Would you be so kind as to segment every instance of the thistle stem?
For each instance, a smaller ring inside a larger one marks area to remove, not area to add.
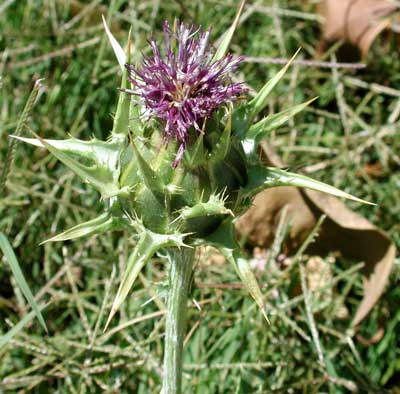
[[[186,315],[188,294],[192,275],[194,256],[194,249],[184,248],[182,249],[172,249],[168,250],[170,263],[169,284],[166,321],[165,342],[164,361],[162,394],[182,394],[182,363],[183,343],[186,327]]]

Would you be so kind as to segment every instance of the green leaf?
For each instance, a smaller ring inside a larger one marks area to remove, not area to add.
[[[154,233],[144,228],[137,224],[139,231],[141,228],[141,234],[138,242],[133,252],[130,256],[118,290],[115,298],[104,330],[106,330],[113,317],[126,298],[137,277],[144,266],[159,249],[166,247],[184,247],[183,239],[187,234],[173,234],[167,235]]]
[[[222,59],[225,55],[227,51],[235,31],[238,25],[240,16],[244,7],[246,0],[242,0],[241,5],[240,3],[239,9],[233,22],[229,29],[226,31],[222,37],[221,43],[219,45],[216,51],[212,60],[212,63]]]
[[[306,188],[333,195],[337,197],[344,198],[372,205],[374,204],[358,198],[327,184],[302,175],[289,172],[285,170],[273,167],[267,167],[260,165],[254,165],[249,168],[248,173],[248,185],[240,190],[240,197],[245,198],[252,197],[261,191],[268,188],[282,186],[290,186]]]
[[[128,226],[126,221],[125,223],[123,218],[118,218],[114,217],[109,213],[107,212],[94,219],[88,221],[77,225],[47,240],[41,243],[43,244],[49,242],[56,242],[69,240],[85,236],[100,234],[108,231],[115,230],[120,230]]]
[[[21,269],[17,259],[13,250],[8,240],[4,234],[0,231],[0,248],[9,264],[12,272],[14,276],[16,282],[27,300],[40,323],[46,332],[48,332],[46,324],[43,317],[30,289]]]
[[[245,139],[255,140],[258,141],[262,139],[267,137],[270,132],[278,128],[285,123],[294,116],[300,112],[317,98],[313,98],[313,99],[290,108],[275,114],[270,115],[266,117],[260,121],[250,127],[246,135],[245,134]]]
[[[272,91],[285,74],[300,50],[300,48],[295,54],[289,61],[274,77],[269,80],[252,100],[248,103],[248,107],[250,107],[251,112],[250,121],[262,110],[264,109],[267,103],[267,99]]]
[[[255,276],[247,260],[241,255],[239,247],[234,234],[235,229],[231,219],[226,219],[219,227],[216,231],[205,239],[205,244],[210,244],[220,251],[223,255],[233,266],[244,285],[259,307],[265,319],[269,322],[266,312],[262,293]]]
[[[96,161],[102,165],[108,164],[113,168],[117,168],[117,161],[119,152],[122,148],[123,144],[120,139],[115,139],[114,142],[107,142],[95,139],[87,141],[80,140],[75,138],[71,138],[66,140],[41,139],[20,137],[12,135],[12,137],[35,146],[45,148],[45,146],[42,141],[44,141],[56,149],[66,153],[74,154],[79,157]]]
[[[120,173],[119,162],[120,153],[125,147],[125,138],[120,138],[116,137],[108,142],[101,141],[94,139],[90,141],[82,141],[77,139],[59,140],[45,140],[35,134],[36,139],[17,137],[13,137],[36,146],[44,147],[58,159],[75,173],[98,190],[104,199],[126,192],[119,187],[119,177]],[[83,164],[76,158],[80,158],[85,164]],[[86,164],[89,160],[91,165]]]

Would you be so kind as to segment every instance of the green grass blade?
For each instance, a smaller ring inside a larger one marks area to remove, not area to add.
[[[36,313],[35,311],[32,311],[26,315],[13,327],[4,335],[0,336],[0,349],[7,345],[10,340],[23,329],[26,324],[27,324],[35,317]]]
[[[38,306],[28,285],[19,264],[14,252],[8,240],[4,234],[0,231],[0,248],[9,264],[12,272],[17,283],[37,317],[40,323],[46,332],[48,332],[46,324]]]
[[[38,79],[35,83],[33,88],[29,96],[21,116],[20,116],[15,132],[15,136],[19,136],[21,133],[32,110],[39,92],[41,85],[41,79]],[[7,179],[14,160],[14,156],[18,141],[14,139],[9,141],[9,144],[6,157],[4,161],[4,165],[3,170],[0,177],[0,195],[3,195],[5,192],[5,188]]]

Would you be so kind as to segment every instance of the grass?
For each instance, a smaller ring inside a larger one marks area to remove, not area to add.
[[[156,260],[146,268],[121,311],[107,332],[102,331],[131,244],[127,234],[117,233],[107,238],[97,238],[40,246],[39,242],[101,211],[98,197],[53,158],[42,150],[18,144],[6,195],[0,199],[0,229],[10,241],[30,287],[45,319],[49,332],[47,336],[30,310],[5,260],[0,260],[0,331],[2,335],[25,324],[0,352],[0,393],[159,393],[162,355],[164,266]],[[229,267],[207,250],[198,257],[192,297],[200,307],[191,306],[185,357],[186,393],[296,393],[399,392],[400,356],[398,335],[400,324],[400,271],[398,257],[386,293],[356,333],[349,325],[362,296],[361,264],[334,255],[326,256],[321,260],[328,273],[324,284],[310,292],[307,269],[310,257],[302,254],[288,275],[278,260],[259,273],[259,280],[264,286],[271,324],[267,325]],[[24,132],[27,136],[30,129],[47,138],[64,138],[67,133],[82,138],[107,136],[112,124],[119,84],[118,66],[106,41],[100,14],[109,15],[113,32],[123,43],[131,26],[137,61],[153,29],[157,33],[162,20],[177,17],[213,28],[213,38],[219,37],[233,19],[237,1],[200,1],[39,1],[5,1],[0,7],[0,155],[2,162],[6,156],[8,135],[14,133],[34,81],[41,77],[46,88],[36,104]],[[270,100],[269,109],[274,112],[319,96],[318,100],[286,126],[273,133],[270,140],[291,168],[300,168],[310,175],[377,204],[373,207],[347,203],[351,207],[388,232],[399,248],[400,244],[399,166],[400,56],[394,42],[380,39],[374,45],[368,59],[368,67],[362,70],[293,66]],[[288,58],[301,46],[304,59],[314,58],[320,36],[313,5],[298,0],[254,3],[250,1],[231,47],[233,52],[253,57]],[[281,66],[262,63],[245,63],[239,70],[251,89],[259,89]],[[326,54],[323,60],[334,61],[334,50]]]

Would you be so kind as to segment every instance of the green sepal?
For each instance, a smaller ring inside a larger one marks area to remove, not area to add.
[[[119,176],[120,172],[119,165],[119,157],[125,145],[124,140],[117,137],[108,142],[101,141],[94,139],[90,141],[84,141],[72,138],[67,140],[45,140],[35,134],[36,139],[16,137],[22,141],[29,143],[36,146],[44,147],[65,165],[86,182],[90,184],[99,191],[104,199],[119,195],[120,193],[125,194],[126,190],[120,189],[119,184]],[[83,163],[77,160],[77,158],[81,159]],[[89,160],[90,164],[86,164]]]
[[[116,112],[112,134],[115,135],[120,134],[127,135],[128,131],[128,126],[135,135],[142,135],[142,126],[139,117],[139,105],[130,105],[132,98],[126,91],[130,86],[128,82],[128,72],[125,65],[131,63],[131,30],[129,31],[126,54],[107,26],[105,18],[103,16],[103,24],[108,38],[122,71],[121,91]]]
[[[267,103],[267,100],[270,94],[278,83],[283,77],[299,52],[300,48],[295,54],[283,68],[272,78],[268,81],[258,93],[247,105],[251,109],[250,123],[258,113],[264,109]]]
[[[227,122],[225,127],[217,143],[213,146],[212,150],[209,155],[208,159],[209,163],[214,164],[224,160],[229,150],[231,141],[232,121],[232,112],[230,111],[228,115]]]
[[[191,207],[185,207],[180,211],[180,216],[183,220],[187,220],[200,217],[204,217],[216,215],[226,215],[228,214],[233,215],[232,211],[226,208],[224,204],[224,200],[223,196],[219,195],[210,195],[208,202],[200,202]]]
[[[246,186],[240,190],[239,195],[241,199],[247,199],[252,197],[263,190],[268,188],[282,186],[291,186],[310,189],[359,202],[374,205],[374,204],[358,198],[336,188],[303,175],[292,173],[285,170],[273,167],[267,167],[260,164],[251,166],[248,168],[248,182]]]
[[[143,181],[147,188],[153,193],[156,198],[160,197],[164,198],[164,193],[166,189],[165,185],[157,174],[148,163],[141,154],[137,148],[133,140],[131,140],[131,144],[142,178]]]
[[[260,309],[265,319],[269,322],[266,311],[262,293],[255,276],[247,260],[242,255],[238,244],[235,237],[235,229],[233,224],[233,220],[230,218],[224,221],[215,232],[204,239],[204,243],[212,246],[219,250],[222,254],[233,266],[238,276],[245,286],[249,293],[253,298]]]
[[[201,133],[194,143],[185,150],[184,156],[185,164],[190,168],[195,168],[205,163],[206,159],[206,156],[204,150],[204,135],[202,134]]]
[[[278,128],[285,123],[290,119],[300,112],[316,99],[316,97],[308,101],[297,105],[275,114],[270,115],[264,118],[260,121],[251,126],[245,136],[245,139],[259,141],[267,137],[270,132]]]
[[[232,131],[235,136],[240,140],[245,139],[250,125],[253,118],[251,118],[251,110],[248,104],[243,104],[234,107],[232,115]]]
[[[128,132],[128,127],[130,124],[130,119],[131,95],[126,92],[129,86],[128,79],[128,72],[126,67],[122,67],[122,72],[121,89],[118,101],[117,108],[115,115],[113,127],[112,131],[112,135],[118,135],[127,136]],[[129,32],[127,47],[126,62],[129,64],[131,60],[130,48],[131,46],[131,32]]]
[[[145,228],[138,222],[134,222],[133,224],[141,235],[136,245],[134,250],[130,256],[113,304],[104,330],[106,330],[111,320],[126,298],[137,277],[144,266],[158,250],[167,247],[184,247],[186,246],[183,241],[187,234],[157,234]]]
[[[74,239],[85,236],[95,235],[103,233],[108,231],[121,230],[129,227],[127,220],[121,217],[116,217],[112,216],[109,212],[107,212],[100,215],[99,217],[77,225],[47,240],[41,243],[42,244],[49,242],[56,242],[69,240]]]
[[[144,125],[140,117],[141,106],[139,102],[135,101],[134,96],[131,96],[131,102],[129,116],[129,129],[135,137],[143,137],[144,129]]]
[[[235,31],[239,23],[239,19],[244,7],[246,0],[242,0],[242,1],[239,7],[238,11],[232,24],[222,37],[222,39],[213,57],[212,62],[213,63],[222,59],[225,55],[227,51]]]

